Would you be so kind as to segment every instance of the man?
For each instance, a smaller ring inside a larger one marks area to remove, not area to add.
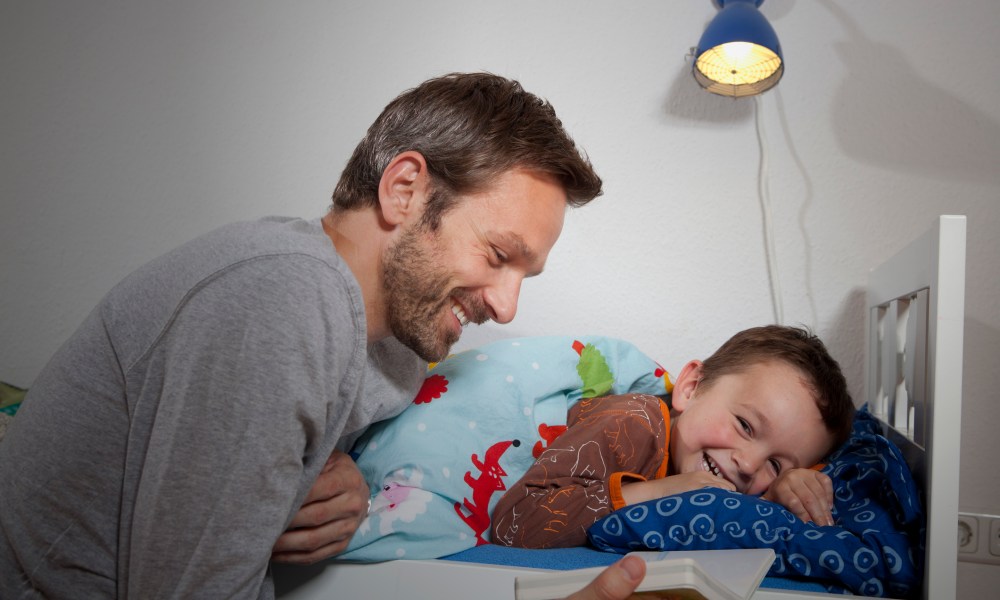
[[[363,515],[366,490],[343,453],[370,423],[395,415],[411,400],[423,376],[424,362],[442,359],[468,322],[511,321],[523,278],[539,274],[562,228],[565,207],[583,205],[601,193],[601,182],[562,127],[551,107],[510,80],[487,74],[453,75],[426,82],[389,103],[352,155],[334,192],[332,209],[322,220],[270,219],[227,226],[184,245],[135,271],[108,294],[40,374],[0,447],[0,597],[268,597],[274,594],[266,573],[273,546],[276,561],[309,562],[341,551]]]

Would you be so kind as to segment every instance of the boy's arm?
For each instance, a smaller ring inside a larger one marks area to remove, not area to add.
[[[710,487],[736,491],[735,485],[728,481],[706,471],[671,475],[665,478],[642,481],[636,481],[621,485],[621,490],[625,506],[703,488]]]
[[[834,525],[831,510],[833,503],[833,491],[831,479],[825,474],[813,469],[798,468],[787,470],[781,473],[761,497],[780,504],[805,522],[811,521],[821,526]]]
[[[492,514],[492,541],[497,544],[539,548],[565,547],[583,545],[586,541],[586,528],[597,520],[623,505],[620,487],[623,481],[647,479],[665,474],[666,425],[660,400],[655,396],[623,395],[581,400],[570,412],[567,430],[554,441],[525,474],[499,501]]]

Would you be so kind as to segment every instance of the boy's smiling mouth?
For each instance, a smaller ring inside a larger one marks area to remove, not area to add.
[[[735,480],[726,475],[713,458],[704,452],[701,463],[702,469],[710,473],[719,478],[732,484],[737,492],[746,493],[746,485],[741,485]],[[740,476],[736,475],[737,479]]]
[[[725,479],[720,470],[718,466],[712,458],[708,454],[703,454],[702,464],[702,468],[718,477]]]

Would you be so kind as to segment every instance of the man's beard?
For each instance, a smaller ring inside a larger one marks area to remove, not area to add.
[[[389,326],[392,334],[424,360],[432,362],[445,358],[452,345],[458,341],[460,334],[451,329],[442,327],[442,310],[451,310],[451,294],[461,299],[470,322],[481,322],[485,320],[485,311],[481,304],[462,290],[449,291],[449,275],[441,265],[443,259],[430,242],[420,238],[435,236],[424,225],[419,224],[403,232],[398,242],[388,249],[382,263],[382,282]]]

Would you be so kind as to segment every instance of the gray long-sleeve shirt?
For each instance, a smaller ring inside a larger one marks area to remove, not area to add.
[[[0,447],[0,597],[250,598],[274,595],[265,575],[271,548],[301,504],[331,451],[345,448],[371,422],[396,414],[412,399],[424,375],[424,363],[392,338],[367,348],[364,306],[357,282],[324,233],[319,220],[269,219],[227,226],[195,240],[142,267],[114,288],[52,359],[35,382]]]

